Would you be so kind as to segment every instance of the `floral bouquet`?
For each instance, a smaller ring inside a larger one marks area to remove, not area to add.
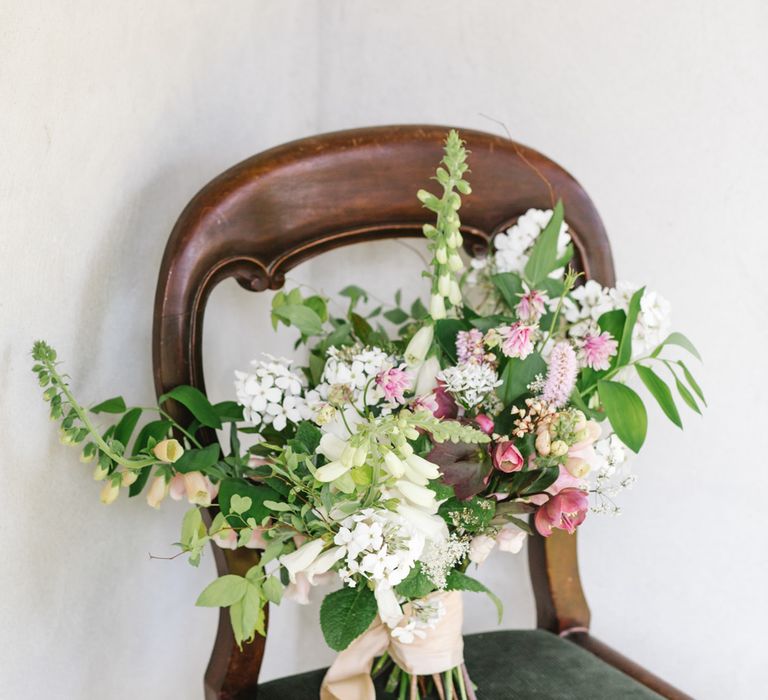
[[[672,390],[659,372],[665,372],[682,401],[697,413],[705,398],[684,361],[665,357],[670,345],[698,354],[684,335],[669,332],[669,306],[658,294],[626,284],[608,290],[592,280],[582,284],[569,263],[574,253],[561,202],[549,211],[530,210],[493,241],[491,253],[464,269],[459,212],[462,197],[470,194],[464,143],[452,130],[435,177],[440,194],[419,190],[417,197],[435,218],[423,228],[431,253],[429,307],[417,300],[406,309],[398,292],[391,307],[371,307],[366,291],[353,285],[340,292],[348,307],[344,317],[331,316],[324,296],[280,291],[272,301],[271,321],[296,328],[309,353],[306,366],[268,356],[254,361],[250,370],[235,373],[236,400],[212,405],[198,389],[181,385],[160,398],[156,416],[135,432],[147,408],[128,408],[120,396],[85,409],[74,396],[51,347],[40,341],[33,348],[36,372],[64,443],[82,446],[82,460],[95,462],[103,503],[112,503],[124,487],[132,497],[146,489],[146,501],[156,509],[167,496],[193,505],[183,518],[179,547],[196,566],[206,545],[263,550],[259,562],[244,575],[222,575],[201,593],[197,605],[227,607],[238,645],[265,633],[265,605],[287,598],[306,603],[309,590],[323,583],[337,583],[321,604],[320,623],[326,641],[339,655],[324,677],[322,699],[373,698],[373,677],[380,676],[387,691],[412,698],[435,691],[442,698],[473,698],[475,689],[463,664],[461,591],[486,592],[502,614],[499,600],[468,572],[494,549],[519,553],[532,526],[545,538],[558,528],[573,533],[590,511],[616,512],[615,494],[632,482],[626,461],[645,441],[647,420],[644,403],[632,385],[637,378],[675,425],[682,425]],[[186,407],[191,420],[179,425],[162,407],[170,400]],[[204,439],[212,430],[228,431],[228,448]]]

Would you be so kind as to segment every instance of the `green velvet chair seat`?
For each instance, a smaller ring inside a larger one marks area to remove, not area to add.
[[[571,642],[543,630],[512,630],[469,635],[465,637],[465,660],[472,679],[477,686],[478,700],[657,700],[661,697]],[[259,686],[258,700],[316,700],[325,669],[313,671],[275,680]],[[376,697],[391,697],[379,692]]]

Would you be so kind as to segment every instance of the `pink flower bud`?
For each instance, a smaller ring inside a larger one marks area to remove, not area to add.
[[[475,417],[475,421],[480,429],[485,433],[489,435],[493,432],[494,428],[494,422],[491,418],[484,414],[479,414]]]
[[[507,473],[519,471],[523,468],[524,462],[524,458],[518,449],[511,440],[501,440],[495,444],[491,453],[493,465],[497,470]]]

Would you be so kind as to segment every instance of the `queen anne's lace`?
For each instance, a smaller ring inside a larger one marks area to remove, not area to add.
[[[481,403],[491,391],[502,383],[498,378],[496,370],[490,365],[485,363],[468,362],[446,368],[437,375],[438,380],[443,382],[446,390],[459,402],[467,408],[471,408]]]

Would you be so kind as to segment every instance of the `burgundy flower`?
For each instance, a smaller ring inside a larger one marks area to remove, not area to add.
[[[434,416],[441,419],[445,418],[450,419],[456,418],[458,414],[458,406],[452,397],[446,392],[443,384],[440,382],[434,391],[434,398],[438,408],[434,412]]]
[[[582,490],[574,488],[566,488],[550,498],[545,504],[540,507],[535,516],[535,525],[538,532],[545,537],[550,536],[553,528],[562,529],[572,534],[575,530],[585,519],[589,505],[588,495]]]
[[[483,458],[483,454],[477,445],[464,443],[454,443],[446,441],[435,445],[433,449],[427,457],[430,462],[436,463],[439,467],[444,483],[454,487],[454,493],[459,500],[466,500],[483,491],[488,483],[492,469]]]
[[[524,458],[518,449],[511,440],[499,440],[491,449],[491,455],[494,468],[505,473],[520,471],[524,465]]]

